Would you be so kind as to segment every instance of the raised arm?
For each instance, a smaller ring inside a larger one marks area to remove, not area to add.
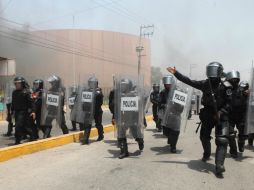
[[[194,88],[198,89],[202,91],[204,88],[204,82],[203,80],[201,81],[192,80],[186,76],[182,75],[181,73],[177,71],[175,67],[168,67],[167,70],[172,74],[179,80],[184,83],[193,87]]]

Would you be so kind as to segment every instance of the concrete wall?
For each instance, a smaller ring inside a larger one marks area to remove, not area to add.
[[[138,41],[138,37],[136,36],[122,33],[102,31],[84,30],[60,30],[38,31],[31,32],[27,31],[6,29],[6,33],[0,33],[0,57],[16,60],[16,74],[24,76],[31,80],[38,77],[43,79],[51,74],[57,74],[63,78],[66,86],[73,84],[75,79],[77,81],[78,76],[82,76],[86,74],[95,74],[99,80],[100,86],[103,87],[108,88],[112,87],[112,74],[119,73],[137,74],[137,57],[136,48]],[[145,49],[143,52],[141,71],[144,74],[146,86],[150,84],[150,41],[144,38],[142,41]]]

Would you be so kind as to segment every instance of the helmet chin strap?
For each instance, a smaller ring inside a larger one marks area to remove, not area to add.
[[[211,84],[212,87],[217,87],[221,81],[221,78],[209,78],[209,80]]]

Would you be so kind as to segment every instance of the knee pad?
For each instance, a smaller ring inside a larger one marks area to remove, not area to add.
[[[248,139],[248,135],[239,134],[238,137],[239,142],[240,141],[244,141]]]
[[[217,144],[215,145],[227,146],[228,144],[228,139],[225,137],[216,137],[215,143]]]
[[[208,136],[202,136],[201,134],[200,139],[202,141],[209,141],[213,138],[211,136],[207,137]]]
[[[139,143],[144,143],[144,142],[143,138],[136,138],[135,141]]]
[[[170,128],[169,132],[169,136],[170,135],[178,136],[180,133],[180,131],[171,130]]]
[[[229,134],[229,139],[235,139],[236,137],[236,131],[234,131],[234,132]]]

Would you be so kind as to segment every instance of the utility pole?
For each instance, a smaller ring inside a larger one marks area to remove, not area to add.
[[[149,37],[153,35],[154,31],[154,25],[141,25],[140,28],[139,43],[137,47],[136,46],[136,51],[138,55],[138,76],[140,76],[141,63],[141,59],[142,55],[141,53],[144,49],[144,47],[142,45],[142,37],[147,37],[145,36]]]
[[[75,39],[76,41],[75,34],[75,28],[74,30],[75,24],[75,16],[73,16],[72,21],[72,31],[73,37],[72,35],[73,39],[72,38],[73,42],[72,58],[73,72],[74,85],[76,86],[77,85],[76,82],[77,84],[76,77],[76,67],[75,52]]]

